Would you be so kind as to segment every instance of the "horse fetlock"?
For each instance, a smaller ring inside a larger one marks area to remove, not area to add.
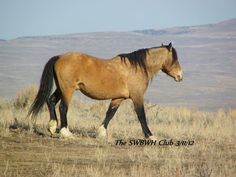
[[[64,127],[60,130],[60,137],[63,138],[70,139],[74,139],[75,137],[70,131],[68,128]]]
[[[48,124],[48,128],[47,126],[49,132],[53,135],[56,131],[58,124],[57,120],[50,120]]]
[[[97,138],[100,139],[106,139],[107,137],[107,133],[106,128],[102,125],[98,128],[97,133]]]

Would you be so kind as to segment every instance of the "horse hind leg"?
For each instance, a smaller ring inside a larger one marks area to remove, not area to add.
[[[50,120],[48,124],[48,127],[47,127],[50,133],[53,135],[56,131],[58,124],[57,116],[56,114],[55,107],[58,102],[61,98],[61,95],[59,90],[57,88],[55,91],[50,97],[47,102],[47,104],[49,111],[50,116]]]
[[[62,97],[61,102],[59,106],[60,116],[61,123],[61,127],[60,134],[62,138],[74,138],[73,134],[72,134],[68,128],[67,115],[69,104],[71,100],[72,96],[74,92],[74,89],[72,89],[66,92],[62,93]]]

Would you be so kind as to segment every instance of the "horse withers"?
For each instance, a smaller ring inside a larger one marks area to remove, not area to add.
[[[108,124],[118,109],[122,101],[130,98],[133,102],[135,111],[139,120],[144,134],[146,138],[154,139],[154,137],[147,125],[144,107],[144,94],[148,86],[149,82],[156,73],[161,70],[178,82],[182,80],[183,78],[181,67],[179,63],[177,53],[171,43],[168,45],[162,45],[162,46],[138,50],[131,53],[118,55],[110,59],[105,60],[82,53],[78,52],[71,52],[61,55],[52,57],[45,66],[43,71],[38,92],[29,112],[34,118],[39,113],[45,103],[47,103],[50,115],[50,120],[48,126],[50,133],[54,134],[58,125],[57,115],[55,109],[56,104],[60,101],[59,109],[61,125],[60,133],[62,137],[73,137],[72,133],[69,131],[67,121],[67,114],[68,108],[75,90],[79,90],[88,97],[99,100],[111,99],[111,101],[104,120],[98,130],[97,135],[99,137],[106,137]],[[51,93],[54,79],[57,88],[51,96]]]

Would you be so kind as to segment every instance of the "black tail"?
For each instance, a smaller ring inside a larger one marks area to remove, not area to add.
[[[55,62],[59,59],[59,56],[55,56],[51,58],[46,64],[43,71],[40,82],[40,86],[36,97],[33,103],[30,108],[29,113],[28,111],[28,116],[33,115],[31,116],[36,117],[38,113],[39,113],[42,108],[44,104],[48,99],[51,93],[53,85],[54,71],[54,66]]]

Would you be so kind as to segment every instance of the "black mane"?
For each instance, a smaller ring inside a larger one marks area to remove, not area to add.
[[[148,75],[146,62],[146,58],[149,53],[150,48],[151,49],[160,48],[167,48],[169,51],[170,49],[168,45],[161,45],[163,46],[148,48],[140,49],[136,51],[130,53],[122,54],[118,55],[121,59],[122,62],[126,63],[126,60],[128,60],[132,66],[136,68],[136,70],[138,66],[139,67]],[[174,62],[179,59],[178,58],[176,49],[173,46],[172,48],[172,52],[173,62]]]
[[[173,61],[179,60],[178,59],[178,57],[176,49],[173,47],[172,48],[172,55]]]
[[[134,66],[136,68],[139,66],[145,73],[146,75],[147,73],[147,68],[146,61],[146,57],[149,51],[149,49],[148,48],[144,49],[140,49],[131,53],[117,55],[121,58],[122,62],[126,63],[127,58],[128,60],[132,66]]]

